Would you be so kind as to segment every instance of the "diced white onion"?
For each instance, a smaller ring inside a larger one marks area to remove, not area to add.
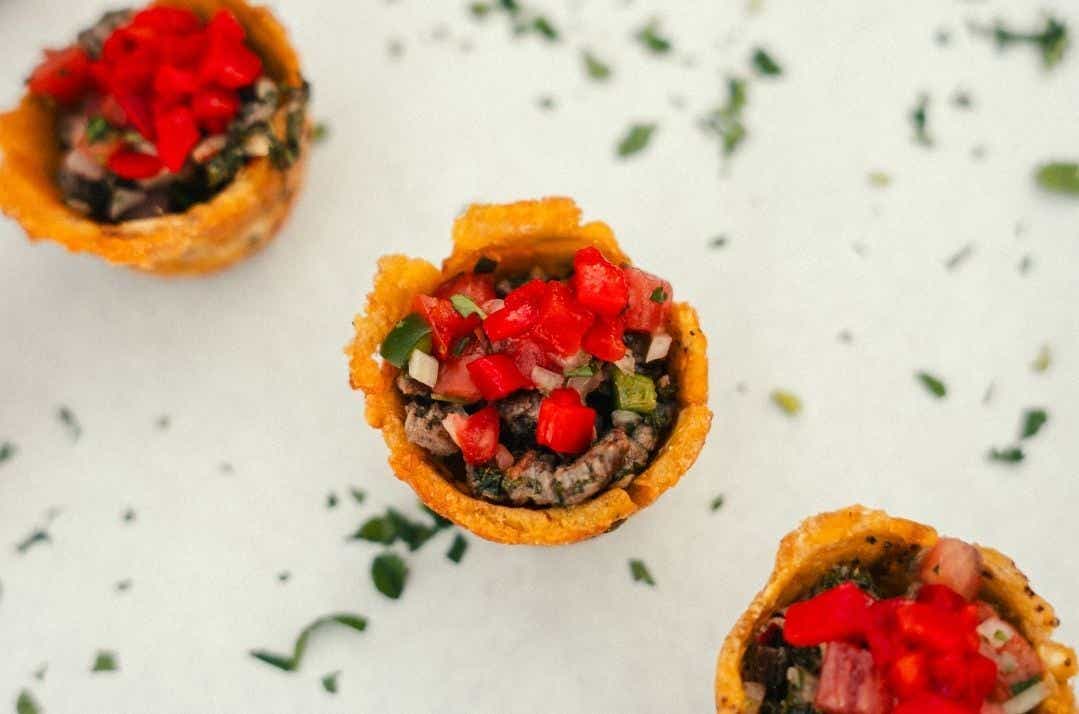
[[[641,416],[635,412],[624,410],[614,410],[611,414],[611,418],[613,426],[618,427],[623,427],[639,423],[641,420]]]
[[[995,617],[990,617],[981,623],[977,628],[978,634],[993,647],[997,649],[1001,648],[1015,635],[1015,631],[1010,625],[999,618]]]
[[[251,134],[244,143],[244,152],[249,156],[260,157],[269,156],[271,145],[267,136],[259,131]]]
[[[623,357],[613,363],[617,367],[623,372],[629,374],[634,374],[636,364],[635,359],[631,353],[628,350]]]
[[[572,370],[587,364],[591,361],[591,356],[583,350],[579,350],[576,354],[569,357],[555,356],[555,360],[560,364],[564,372]]]
[[[496,463],[499,469],[504,470],[513,465],[514,459],[510,451],[503,444],[499,444],[494,457]]]
[[[766,691],[763,684],[756,682],[743,682],[743,688],[744,694],[747,701],[744,710],[749,714],[756,714],[760,709],[765,697]]]
[[[484,302],[480,307],[488,316],[497,311],[503,309],[504,305],[504,300],[496,298]]]
[[[457,446],[460,447],[460,442],[458,436],[459,430],[463,427],[467,419],[462,413],[454,412],[447,415],[441,422],[446,431]]]
[[[410,377],[422,383],[433,389],[438,378],[439,362],[433,357],[425,353],[418,349],[414,349],[410,356],[408,364],[408,373]]]
[[[64,156],[63,165],[66,170],[80,177],[93,181],[101,179],[104,175],[104,168],[91,156],[81,150],[74,150],[69,152]]]
[[[605,380],[602,371],[591,376],[586,377],[582,376],[569,378],[566,382],[566,386],[575,390],[580,394],[583,399],[600,385]]]
[[[1023,714],[1030,711],[1048,697],[1050,692],[1045,682],[1041,681],[1033,685],[1019,694],[1003,703],[1002,707],[1004,714]]]
[[[530,376],[531,380],[541,392],[548,393],[563,386],[564,380],[563,376],[539,366],[535,366]]]
[[[652,336],[646,356],[645,362],[650,362],[665,358],[669,351],[672,341],[671,335],[663,333],[659,333]]]

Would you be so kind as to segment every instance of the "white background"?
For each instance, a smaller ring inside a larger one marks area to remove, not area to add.
[[[1077,642],[1079,487],[1079,201],[1039,193],[1029,176],[1041,159],[1079,157],[1079,52],[1047,74],[1032,47],[999,53],[965,29],[966,19],[1008,18],[1022,28],[1042,23],[1034,3],[766,1],[758,13],[739,2],[549,2],[544,5],[564,35],[558,46],[511,34],[503,17],[474,22],[461,2],[278,2],[315,88],[315,114],[329,121],[333,135],[313,153],[308,184],[291,221],[269,250],[224,274],[204,279],[162,281],[26,240],[11,221],[0,223],[0,436],[19,448],[0,473],[0,713],[28,686],[47,712],[702,712],[711,709],[714,658],[728,629],[767,577],[778,539],[805,515],[859,501],[934,524],[942,531],[999,547],[1014,557],[1062,616],[1061,639]],[[415,497],[388,470],[383,440],[362,421],[362,399],[349,390],[342,352],[380,254],[397,250],[437,260],[448,252],[451,221],[468,201],[504,201],[552,194],[573,195],[590,218],[608,221],[636,262],[671,279],[677,296],[697,305],[710,342],[713,430],[699,462],[673,491],[610,536],[559,549],[510,548],[471,538],[462,564],[446,561],[447,533],[408,559],[412,572],[404,597],[391,602],[373,590],[367,570],[377,548],[343,539],[362,519],[392,504],[415,514]],[[0,98],[10,106],[42,46],[63,44],[112,3],[95,0],[1,0]],[[722,97],[722,77],[748,71],[747,56],[759,42],[788,70],[781,79],[752,81],[746,118],[751,137],[725,169],[696,119]],[[300,673],[288,676],[246,655],[255,646],[284,652],[309,619],[341,609],[370,617],[366,633],[332,628],[314,639]],[[1043,405],[1051,418],[1019,468],[989,464],[985,452],[1014,440],[1023,408]],[[651,16],[661,16],[677,50],[665,59],[646,55],[630,36]],[[652,144],[632,160],[616,161],[612,148],[628,124],[641,120],[660,123]],[[922,90],[931,93],[932,150],[913,144],[907,114]],[[617,75],[605,86],[586,79],[577,52],[585,45],[613,64]],[[18,556],[13,546],[56,507],[51,542]],[[791,420],[767,400],[777,386],[800,394],[806,410]],[[122,671],[108,676],[88,673],[97,649],[116,650]],[[936,401],[912,377],[921,368],[940,375],[951,393]],[[71,406],[85,433],[74,443],[55,417],[59,404]],[[630,580],[627,559],[643,558],[658,583],[651,589]],[[1035,375],[1029,366],[1043,343],[1053,350],[1051,370]],[[963,113],[948,102],[956,87],[971,91],[975,108]],[[322,692],[319,677],[342,670],[337,697]],[[954,272],[943,263],[968,243],[974,253]],[[892,174],[888,189],[869,186],[868,171]],[[363,508],[347,499],[350,484],[368,491]],[[549,93],[558,106],[541,112],[536,99]],[[324,506],[331,489],[343,499],[334,511]],[[717,233],[730,237],[726,248],[708,249]],[[722,492],[727,505],[713,514],[708,503]],[[939,28],[952,33],[947,47],[933,39]]]

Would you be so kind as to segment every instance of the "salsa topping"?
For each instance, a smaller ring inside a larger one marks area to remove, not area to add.
[[[263,74],[263,60],[246,45],[246,32],[231,12],[221,8],[207,22],[189,10],[156,5],[137,11],[108,12],[96,25],[80,34],[77,43],[61,50],[46,50],[44,59],[27,81],[30,92],[54,101],[60,110],[59,137],[66,152],[60,171],[60,185],[70,205],[101,221],[118,221],[182,210],[226,185],[247,157],[271,155],[277,165],[290,163],[298,149],[306,91],[281,90]],[[287,105],[291,116],[284,140],[274,136],[267,123],[279,105]]]
[[[477,269],[452,277],[428,295],[415,295],[410,313],[391,330],[379,349],[384,360],[403,371],[395,383],[406,399],[406,436],[442,461],[468,491],[487,500],[537,506],[575,504],[616,483],[626,483],[645,466],[673,419],[675,390],[665,363],[673,339],[665,331],[671,303],[670,284],[637,268],[612,264],[597,248],[579,249],[566,276],[553,280],[537,269],[530,275],[497,275],[498,263],[485,257],[477,262]],[[656,290],[663,293],[662,301],[652,299]]]
[[[993,605],[977,598],[981,588],[981,558],[978,549],[960,540],[944,538],[920,560],[916,582],[903,593],[883,598],[874,579],[863,571],[841,573],[842,582],[795,603],[775,615],[751,645],[742,666],[748,695],[759,694],[753,711],[841,714],[1021,714],[1035,708],[1050,692],[1042,680],[1045,668],[1028,640],[1000,617]]]

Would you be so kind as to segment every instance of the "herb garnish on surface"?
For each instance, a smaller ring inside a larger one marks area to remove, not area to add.
[[[632,558],[629,562],[630,571],[634,582],[643,582],[650,586],[655,586],[655,582],[650,573],[647,567],[642,560]]]
[[[598,81],[606,81],[611,78],[612,71],[610,65],[602,61],[594,54],[590,51],[586,50],[582,50],[581,54],[586,73],[589,78]]]
[[[96,655],[90,671],[93,673],[100,672],[110,672],[119,671],[119,666],[115,652],[104,650],[99,650]]]
[[[1045,19],[1045,27],[1041,31],[1029,32],[1021,32],[1009,28],[999,20],[991,27],[972,26],[973,31],[991,36],[1000,50],[1016,44],[1028,44],[1037,47],[1040,51],[1045,68],[1050,69],[1060,62],[1069,44],[1069,39],[1066,24],[1054,17],[1050,16]]]
[[[771,401],[785,413],[789,416],[795,416],[799,414],[803,407],[801,399],[793,393],[786,390],[776,389],[770,395]]]
[[[751,57],[751,62],[756,71],[761,75],[766,76],[777,76],[782,74],[782,68],[770,54],[761,47],[757,47],[754,51]]]
[[[725,157],[732,155],[745,139],[747,132],[742,120],[742,115],[747,99],[746,83],[744,79],[731,77],[726,82],[727,97],[724,103],[716,107],[701,119],[701,126],[706,132],[715,136],[720,140],[721,153]]]
[[[947,396],[947,388],[944,382],[937,377],[925,371],[916,373],[916,377],[930,394],[939,399]]]
[[[58,419],[67,430],[72,439],[77,441],[82,433],[82,428],[77,418],[70,408],[66,406],[60,406],[57,410],[56,415]]]
[[[1044,189],[1052,192],[1079,195],[1079,163],[1065,162],[1052,162],[1040,166],[1035,175],[1036,182]]]
[[[315,631],[330,624],[339,624],[360,632],[366,629],[367,621],[363,616],[349,613],[336,613],[318,618],[303,629],[294,644],[291,655],[282,655],[260,649],[250,651],[250,655],[270,665],[286,671],[297,671],[300,666],[309,641]]]
[[[16,701],[16,714],[41,714],[41,709],[29,690],[24,689],[20,692]]]
[[[0,444],[0,463],[4,463],[14,457],[17,449],[13,443],[6,441]]]
[[[654,54],[667,54],[672,50],[673,44],[670,39],[664,36],[660,30],[658,20],[652,20],[638,31],[634,36],[637,40],[645,49]]]
[[[915,105],[910,112],[909,116],[914,132],[913,136],[916,143],[928,147],[933,146],[934,141],[928,129],[928,110],[930,102],[929,96],[923,93],[919,97]]]
[[[396,554],[389,552],[384,552],[376,557],[372,563],[371,570],[371,575],[377,590],[391,599],[399,599],[404,589],[408,574],[408,568],[404,561]]]
[[[336,694],[338,690],[338,679],[341,671],[336,671],[325,675],[321,679],[321,685],[325,691],[332,694]]]
[[[622,157],[627,157],[636,154],[644,149],[649,143],[657,127],[656,123],[638,123],[630,126],[626,134],[619,142],[616,149],[617,156]]]

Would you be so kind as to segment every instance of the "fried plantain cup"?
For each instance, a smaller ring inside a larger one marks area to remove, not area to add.
[[[845,509],[817,515],[807,519],[781,541],[771,577],[727,637],[718,658],[715,679],[715,699],[717,711],[723,714],[742,714],[751,705],[744,691],[741,669],[748,645],[775,612],[800,599],[834,566],[856,560],[866,567],[893,558],[912,558],[935,544],[940,537],[932,527],[890,516],[884,512],[855,505]],[[1076,654],[1072,649],[1051,640],[1052,633],[1059,624],[1052,607],[1032,590],[1026,577],[1011,559],[994,549],[978,545],[982,558],[982,588],[979,596],[997,608],[1003,617],[1031,643],[1045,666],[1051,693],[1034,711],[1040,714],[1071,714],[1077,710],[1069,681],[1077,672]]]
[[[268,157],[255,158],[241,167],[230,183],[210,200],[196,204],[184,212],[111,224],[94,221],[66,205],[56,179],[62,151],[56,134],[57,116],[56,105],[47,99],[27,93],[15,109],[0,115],[0,210],[18,221],[31,240],[52,239],[74,252],[91,252],[112,263],[162,275],[196,275],[220,270],[258,251],[272,239],[290,213],[303,181],[310,134],[305,120],[297,159],[289,168],[277,169]],[[280,85],[298,89],[304,86],[298,57],[282,26],[265,7],[248,5],[244,0],[163,0],[157,4],[188,9],[207,19],[219,8],[231,11],[246,31],[246,42],[262,59],[265,73]],[[275,134],[284,135],[287,121],[283,107],[270,120]]]
[[[685,303],[673,303],[667,328],[674,339],[668,364],[678,386],[676,419],[668,438],[645,469],[624,488],[611,488],[578,505],[540,509],[499,505],[473,497],[455,486],[450,472],[423,449],[407,440],[404,427],[404,400],[393,384],[399,370],[387,363],[377,364],[373,354],[396,323],[410,312],[414,295],[433,292],[445,279],[472,268],[482,256],[499,261],[499,273],[525,272],[538,265],[549,273],[565,272],[578,248],[594,246],[616,265],[629,263],[608,226],[599,222],[580,225],[580,209],[568,198],[552,198],[504,205],[472,205],[456,220],[453,230],[453,250],[440,269],[423,260],[396,255],[382,257],[365,313],[355,318],[355,338],[349,347],[351,386],[366,393],[366,417],[371,426],[381,429],[390,452],[389,463],[398,477],[409,484],[429,508],[482,537],[499,543],[552,545],[572,543],[610,531],[672,487],[694,462],[706,438],[712,416],[707,406],[706,340],[694,309]]]

